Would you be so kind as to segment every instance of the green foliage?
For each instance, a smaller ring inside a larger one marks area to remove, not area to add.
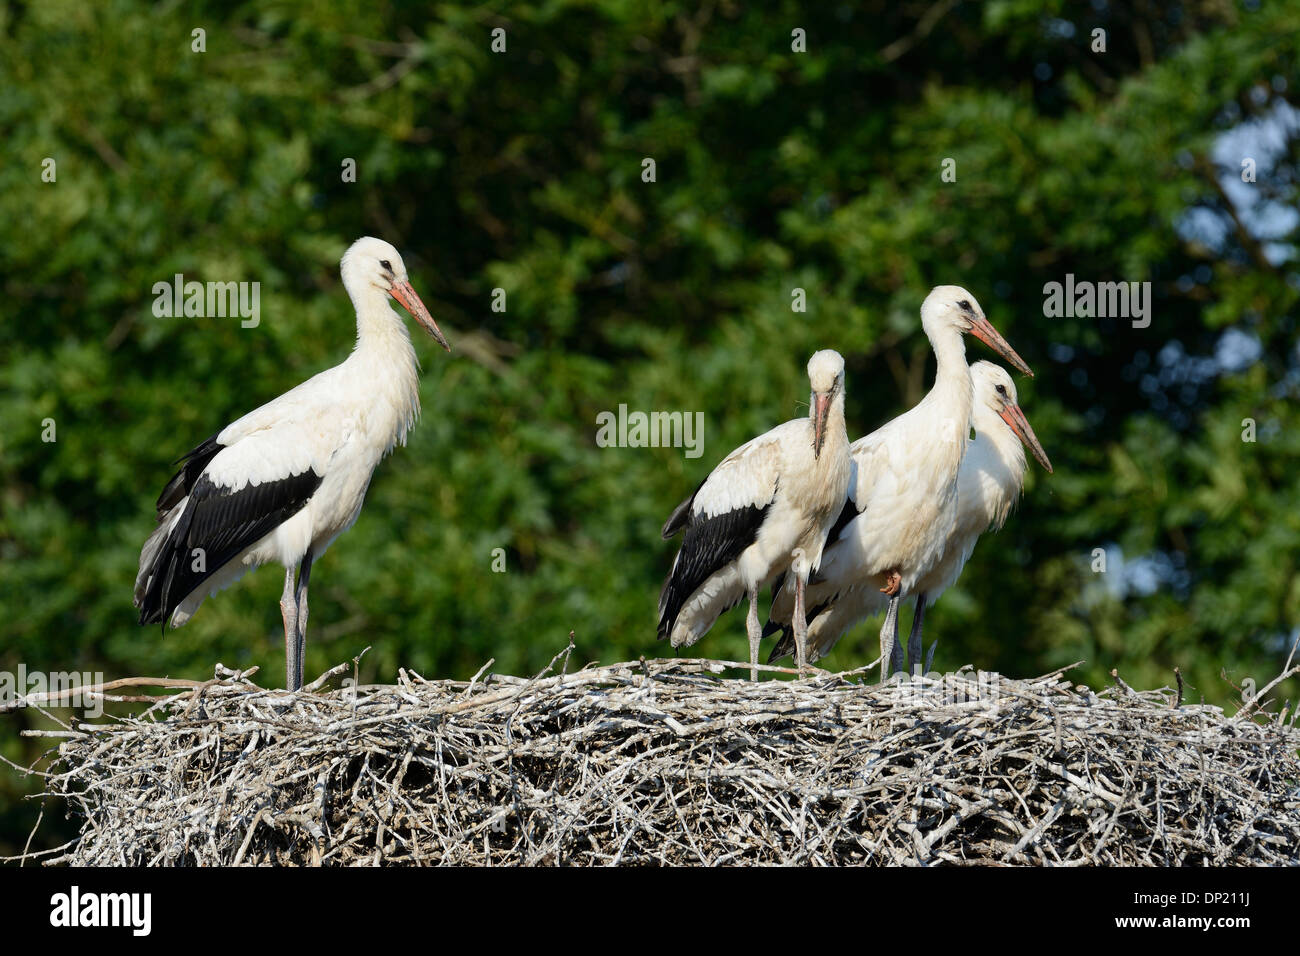
[[[433,13],[383,4],[170,7],[56,1],[0,7],[0,195],[3,361],[0,367],[0,667],[205,677],[217,660],[281,675],[279,573],[264,569],[208,603],[183,631],[138,628],[130,596],[137,559],[171,460],[240,414],[346,356],[354,329],[336,265],[348,243],[366,233],[393,241],[456,350],[448,357],[421,337],[423,422],[375,475],[361,519],[315,567],[307,669],[312,674],[369,646],[362,679],[392,680],[397,667],[466,678],[490,658],[512,673],[538,669],[575,633],[580,659],[604,661],[669,652],[653,639],[657,591],[673,552],[657,533],[663,518],[733,446],[806,409],[806,356],[831,346],[847,355],[850,432],[863,435],[920,398],[934,371],[917,312],[931,284],[962,283],[1039,375],[1020,384],[1021,402],[1057,468],[1051,477],[1032,467],[1024,500],[1003,531],[982,540],[963,578],[926,620],[943,668],[969,663],[1022,676],[1086,658],[1082,679],[1160,686],[1180,667],[1195,696],[1226,703],[1240,678],[1271,679],[1300,625],[1300,504],[1296,254],[1269,259],[1258,233],[1231,216],[1213,150],[1221,134],[1297,99],[1299,4],[1279,1],[1250,12],[1209,0],[1144,11],[1019,2],[959,5],[931,24],[896,4],[753,7],[599,1],[439,6]],[[1069,274],[1092,281],[1152,281],[1156,300],[1149,329],[1097,318],[1044,318],[1043,285]],[[173,277],[261,282],[262,322],[154,317],[152,285]],[[618,407],[705,412],[704,451],[597,448],[595,418]],[[1258,339],[1259,359],[1191,382],[1176,356],[1211,357],[1226,327]],[[1260,172],[1259,195],[1294,207],[1300,168],[1294,124],[1278,161]],[[744,657],[743,621],[733,613],[697,649],[706,655]],[[1161,555],[1172,570],[1151,589],[1135,588],[1117,565]],[[844,668],[872,660],[873,625],[847,636],[829,663]],[[1217,244],[1179,226],[1193,209],[1225,225]],[[1109,549],[1106,575],[1091,572],[1093,548]],[[507,29],[507,53],[490,52],[490,30]],[[807,30],[808,53],[789,52],[793,28]],[[1107,53],[1089,51],[1092,28],[1107,29]],[[792,288],[807,290],[807,314],[790,312]],[[507,549],[507,573],[490,572],[496,547]],[[57,161],[57,183],[41,182],[43,158]],[[507,312],[489,309],[495,287],[508,291]],[[656,159],[657,182],[641,181],[642,158]],[[956,160],[957,182],[940,180],[942,159]],[[1241,441],[1244,418],[1257,422],[1258,442]],[[347,157],[357,160],[357,183],[340,178]],[[190,50],[197,27],[206,30],[206,53]],[[44,419],[55,420],[57,441],[41,441]]]

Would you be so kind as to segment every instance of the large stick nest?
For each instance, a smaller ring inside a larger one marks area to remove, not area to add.
[[[1173,690],[1135,692],[1121,682],[1098,694],[1055,673],[1031,681],[963,672],[876,686],[859,671],[797,681],[722,679],[730,665],[701,660],[649,660],[520,678],[496,675],[468,682],[428,681],[404,672],[399,684],[294,694],[264,689],[219,666],[218,679],[154,704],[144,714],[70,726],[45,772],[46,794],[64,799],[82,823],[80,836],[46,861],[86,865],[361,864],[780,864],[936,863],[1099,864],[1294,864],[1300,861],[1300,728],[1284,717],[1178,704]]]

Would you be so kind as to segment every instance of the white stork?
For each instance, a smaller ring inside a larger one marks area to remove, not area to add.
[[[890,597],[887,618],[881,631],[882,675],[887,674],[896,638],[898,601],[940,562],[957,517],[957,475],[968,442],[972,401],[972,381],[965,358],[964,334],[971,332],[1026,374],[1033,373],[990,323],[971,294],[959,286],[938,286],[929,293],[921,308],[922,326],[937,357],[936,381],[930,391],[916,406],[850,446],[855,469],[846,503],[829,536],[820,569],[805,598],[813,608],[856,588],[877,586]],[[791,583],[787,581],[775,596],[767,632],[793,621]]]
[[[1054,469],[1018,403],[1017,391],[1008,372],[991,362],[979,361],[969,366],[974,388],[972,423],[977,434],[963,457],[958,476],[958,508],[955,523],[941,561],[915,584],[917,608],[908,644],[909,660],[914,668],[921,654],[921,624],[926,607],[933,605],[944,591],[958,579],[982,533],[1000,530],[1022,491],[1026,469],[1025,445],[1049,474]],[[857,622],[885,610],[889,599],[877,589],[859,587],[837,599],[812,609],[808,622],[808,650],[810,663],[826,656],[843,634]],[[791,654],[792,648],[791,632],[788,627],[769,658],[769,663]],[[928,672],[935,648],[933,643],[926,656],[924,669]]]
[[[794,564],[796,652],[800,670],[805,667],[802,595],[809,571],[818,566],[828,531],[843,507],[851,470],[844,414],[844,361],[838,352],[823,349],[812,356],[807,367],[811,387],[810,416],[782,424],[733,451],[670,516],[661,532],[666,540],[684,528],[684,540],[663,587],[659,604],[658,637],[670,639],[673,648],[698,642],[721,614],[749,596],[748,630],[752,679],[756,680],[761,629],[757,608],[758,592]]]
[[[403,321],[387,302],[394,298],[449,352],[450,346],[408,280],[406,269],[394,246],[377,238],[364,237],[353,243],[341,260],[342,280],[357,313],[357,343],[350,357],[230,424],[176,461],[182,465],[157,500],[158,526],[143,545],[134,598],[141,625],[159,622],[177,627],[187,622],[207,596],[227,587],[249,570],[276,560],[287,568],[281,605],[285,636],[287,690],[298,690],[302,682],[311,564],[358,516],[374,468],[406,435],[418,415],[418,361]]]

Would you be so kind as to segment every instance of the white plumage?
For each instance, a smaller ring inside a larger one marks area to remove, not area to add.
[[[158,527],[144,544],[134,593],[142,624],[167,621],[176,628],[187,622],[206,597],[234,583],[245,571],[275,561],[287,567],[281,607],[285,623],[287,687],[300,687],[307,612],[307,584],[312,561],[357,519],[374,468],[406,435],[418,415],[418,361],[401,317],[387,304],[390,297],[398,301],[449,351],[446,340],[410,284],[401,257],[389,243],[367,236],[352,244],[341,260],[342,279],[357,311],[357,343],[343,363],[320,373],[227,426],[179,460],[184,464],[158,498]],[[294,573],[302,567],[295,594]]]
[[[694,644],[708,631],[719,615],[748,595],[750,606],[747,620],[754,680],[761,632],[757,614],[757,592],[796,563],[795,582],[804,582],[820,560],[827,532],[840,510],[848,485],[850,466],[844,416],[844,361],[837,352],[826,350],[814,353],[807,366],[812,391],[809,418],[787,422],[739,447],[720,463],[692,495],[677,507],[662,529],[665,540],[685,528],[685,538],[663,587],[659,607],[659,638],[668,638],[674,647]],[[800,623],[795,623],[799,666],[804,667]]]
[[[878,588],[890,596],[889,613],[881,632],[882,672],[887,671],[896,637],[897,605],[941,559],[957,518],[957,479],[970,428],[972,384],[965,358],[964,333],[973,333],[1029,375],[1029,368],[991,325],[970,292],[954,285],[933,288],[921,307],[922,326],[936,354],[938,364],[934,386],[918,405],[851,445],[854,472],[845,509],[830,536],[819,572],[807,590],[807,602],[814,608],[863,588]],[[789,581],[775,596],[767,631],[793,623],[795,596]]]
[[[939,561],[914,584],[919,617],[957,580],[983,532],[1000,530],[1022,491],[1026,465],[1024,446],[1028,446],[1041,465],[1050,473],[1051,463],[1019,406],[1015,386],[1007,372],[991,362],[979,361],[969,367],[974,389],[972,422],[976,435],[970,443],[959,467],[957,509],[952,531]],[[809,659],[814,662],[826,656],[842,635],[859,621],[887,609],[889,598],[874,587],[859,587],[812,610],[808,626]],[[770,660],[778,660],[792,652],[792,639],[788,632],[773,650]],[[909,644],[909,655],[914,660],[920,656],[920,631],[914,618],[913,639]],[[926,668],[935,649],[933,644],[927,656]]]

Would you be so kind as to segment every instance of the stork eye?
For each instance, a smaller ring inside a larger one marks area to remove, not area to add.
[[[388,260],[380,260],[380,264],[386,271],[392,272],[392,266]]]
[[[973,311],[971,305],[969,301],[964,299],[958,302],[958,307],[964,311],[969,313]]]
[[[1000,384],[995,387],[997,392],[1005,398],[1007,394],[1006,388]]]

